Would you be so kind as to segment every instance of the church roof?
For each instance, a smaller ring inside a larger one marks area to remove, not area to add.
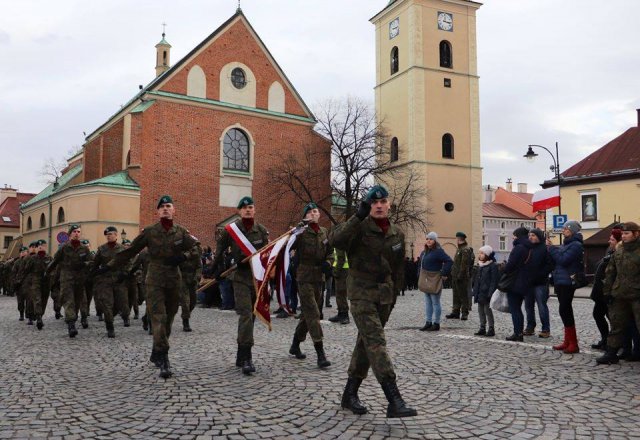
[[[76,177],[82,172],[83,167],[82,163],[69,170],[65,173],[57,180],[57,184],[53,183],[49,184],[46,188],[21,206],[23,209],[27,207],[31,206],[43,200],[52,195],[61,191]]]
[[[139,185],[131,178],[126,170],[123,170],[107,176],[87,182],[82,183],[75,185],[69,188],[87,187],[90,186],[103,186],[126,189],[134,189],[139,190]]]

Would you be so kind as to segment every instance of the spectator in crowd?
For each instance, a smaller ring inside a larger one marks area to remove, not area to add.
[[[513,279],[513,281],[507,290],[507,297],[513,325],[513,334],[507,337],[506,340],[523,342],[524,316],[522,312],[522,304],[530,289],[530,282],[529,275],[526,265],[530,262],[532,245],[528,238],[528,229],[524,227],[519,227],[513,231],[514,238],[512,250],[505,265],[503,275]]]
[[[621,230],[618,228],[613,228],[608,241],[609,246],[604,257],[599,262],[596,269],[594,277],[592,290],[590,296],[594,303],[592,314],[601,337],[599,342],[591,345],[591,349],[606,350],[606,343],[609,332],[609,324],[607,320],[608,306],[603,294],[603,286],[606,268],[617,246],[621,239]]]
[[[547,303],[549,296],[549,275],[553,269],[553,262],[547,250],[545,243],[545,233],[540,229],[534,228],[529,231],[528,238],[532,245],[531,251],[531,257],[526,269],[530,275],[531,286],[525,299],[525,307],[527,322],[524,335],[529,336],[534,335],[536,326],[535,309],[537,305],[542,328],[538,335],[541,338],[550,338],[550,324],[549,311]]]
[[[235,302],[232,282],[229,276],[224,278],[219,281],[219,286],[221,297],[221,310],[235,310]],[[233,257],[231,253],[231,249],[229,248],[223,253],[224,263],[223,270],[225,271],[231,268],[234,264]]]
[[[494,319],[492,311],[489,304],[492,296],[497,288],[499,277],[498,267],[495,260],[495,254],[493,250],[490,246],[486,245],[480,248],[478,254],[478,265],[473,280],[472,287],[474,302],[478,304],[478,310],[480,321],[480,329],[474,334],[477,336],[484,336],[491,337],[495,336],[494,323]]]
[[[425,303],[426,321],[424,326],[419,330],[424,331],[440,331],[442,281],[447,278],[450,274],[453,263],[452,259],[445,252],[437,241],[438,237],[437,233],[433,232],[429,232],[426,236],[426,241],[424,250],[420,256],[421,265],[420,270],[425,280],[424,292],[425,296]]]
[[[583,256],[583,239],[580,231],[582,226],[577,221],[571,220],[564,224],[562,233],[564,241],[562,245],[554,246],[548,238],[547,241],[548,249],[555,266],[553,272],[554,289],[559,303],[559,313],[564,326],[564,338],[562,343],[553,347],[554,350],[562,350],[565,354],[579,353],[579,348],[576,331],[572,303],[576,288],[574,281],[577,274],[584,273]]]

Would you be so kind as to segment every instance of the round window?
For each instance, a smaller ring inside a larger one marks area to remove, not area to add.
[[[243,89],[246,85],[246,75],[243,69],[239,68],[234,68],[231,74],[231,81],[234,86],[238,89]]]
[[[444,207],[447,212],[452,212],[454,209],[454,204],[450,202],[446,202],[448,203],[445,203]]]

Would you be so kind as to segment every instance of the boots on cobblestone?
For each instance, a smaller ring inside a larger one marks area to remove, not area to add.
[[[349,377],[342,396],[341,405],[342,409],[349,409],[355,414],[361,415],[367,413],[367,408],[363,405],[359,399],[358,394],[358,390],[362,382],[362,379],[351,377]]]
[[[454,311],[444,317],[448,318],[446,319],[460,319],[460,312],[459,312]]]
[[[97,314],[98,319],[100,322],[104,321],[103,316],[100,312],[99,314]]]
[[[24,311],[20,311],[19,313],[20,313],[19,321],[24,321]]]
[[[435,331],[439,331],[440,329],[440,324],[438,323],[433,323],[426,331],[432,332]]]
[[[426,331],[432,326],[432,322],[427,321],[423,327],[419,329],[421,330],[419,331]]]
[[[28,320],[27,325],[33,325],[33,321],[31,317],[29,317]]]
[[[128,316],[121,318],[123,319],[123,323],[124,327],[130,327],[130,320]]]
[[[386,416],[388,418],[412,417],[417,415],[417,411],[414,409],[406,406],[406,404],[402,398],[398,389],[395,381],[386,381],[381,384],[382,388],[389,403]]]
[[[190,326],[189,319],[183,319],[183,331],[186,332],[191,332],[192,330]]]
[[[142,326],[145,331],[148,331],[149,327],[149,324],[147,315],[145,313],[142,318]]]
[[[161,353],[160,353],[157,351],[152,349],[151,355],[149,360],[158,368],[160,368],[162,359],[161,357]]]
[[[579,349],[577,337],[576,330],[575,326],[567,328],[569,339],[567,346],[563,351],[566,354],[570,354],[579,353]]]
[[[242,362],[244,353],[243,350],[242,346],[238,345],[237,353],[236,355],[236,359],[235,363],[236,367],[242,367]]]
[[[523,335],[521,334],[517,334],[513,333],[513,334],[505,338],[505,340],[513,342],[523,342],[524,340]]]
[[[173,375],[170,364],[168,356],[168,352],[165,352],[160,354],[160,367],[159,365],[160,370],[159,377],[164,378],[162,379],[167,379]]]
[[[138,320],[139,318],[139,312],[135,311],[137,312],[134,312],[134,320]]]
[[[41,317],[38,317],[36,321],[36,326],[38,330],[42,330],[42,329],[44,325]]]
[[[243,353],[244,353],[242,361],[242,373],[246,375],[250,375],[256,371],[255,367],[252,362],[252,356],[251,351],[252,347],[249,345],[243,347]]]
[[[58,320],[62,317],[62,313],[61,315],[60,310],[55,310],[55,319]]]
[[[554,346],[552,348],[555,350],[564,350],[567,348],[568,344],[568,329],[566,326],[564,329],[564,338],[562,343]]]
[[[83,329],[87,329],[89,327],[87,319],[87,316],[82,316],[81,319],[81,325]]]
[[[489,328],[485,335],[487,337],[491,337],[495,336],[495,331],[493,327],[489,327]]]
[[[331,362],[327,360],[323,347],[323,342],[321,341],[319,342],[314,342],[314,347],[316,351],[317,355],[317,364],[319,368],[325,368],[330,366]]]
[[[486,329],[484,327],[480,327],[480,329],[476,332],[473,334],[476,336],[486,336]]]
[[[76,328],[75,323],[74,321],[70,321],[67,323],[68,327],[68,333],[70,338],[74,338],[78,333],[77,329]]]
[[[105,326],[107,331],[107,337],[110,338],[115,338],[115,336],[114,325],[112,321],[110,322],[105,322]]]
[[[607,365],[612,364],[616,364],[619,362],[619,358],[617,355],[617,349],[607,349],[607,350],[603,356],[597,358],[596,360],[597,364],[605,364]]]
[[[306,358],[306,354],[302,353],[300,349],[300,345],[301,341],[300,342],[294,334],[292,344],[289,350],[289,354],[295,356],[296,359],[304,359]]]
[[[345,312],[338,312],[336,315],[328,319],[329,322],[338,323],[343,319],[344,313]],[[347,317],[348,319],[348,314]]]
[[[460,319],[465,321],[468,320],[468,313],[464,313],[464,311],[461,315]]]
[[[606,341],[603,339],[601,339],[598,343],[594,344],[591,345],[591,348],[597,350],[605,350],[606,352]]]

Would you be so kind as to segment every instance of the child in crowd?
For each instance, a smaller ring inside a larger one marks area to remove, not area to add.
[[[480,329],[474,334],[477,336],[486,336],[490,337],[495,336],[493,314],[489,304],[493,293],[497,288],[499,277],[499,273],[493,250],[489,245],[480,247],[478,255],[479,264],[473,282],[473,291],[474,302],[478,304],[478,310],[480,321]],[[488,322],[488,331],[487,328],[487,320]]]

